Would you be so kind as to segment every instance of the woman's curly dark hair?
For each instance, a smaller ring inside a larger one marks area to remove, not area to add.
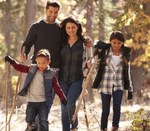
[[[66,24],[69,22],[76,24],[78,27],[77,34],[78,38],[79,38],[83,41],[85,41],[82,33],[82,29],[81,25],[78,20],[74,19],[76,18],[72,16],[69,16],[63,20],[60,24],[60,26],[62,29],[62,45],[66,44],[68,40],[69,36],[66,32],[66,28],[65,30],[66,26]]]

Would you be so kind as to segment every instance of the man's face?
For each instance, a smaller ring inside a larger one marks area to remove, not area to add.
[[[58,15],[59,9],[60,8],[56,7],[49,6],[48,10],[47,8],[46,11],[46,18],[48,22],[52,24],[53,23],[54,23]]]

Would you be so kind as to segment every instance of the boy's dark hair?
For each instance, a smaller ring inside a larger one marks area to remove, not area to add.
[[[110,36],[110,41],[114,39],[117,39],[123,42],[124,44],[125,40],[123,33],[120,31],[113,31],[111,35]]]
[[[49,7],[50,6],[54,7],[58,7],[59,10],[61,5],[57,0],[47,0],[46,7],[47,10]]]
[[[39,50],[36,56],[36,58],[39,57],[43,57],[47,58],[48,62],[51,58],[50,56],[50,52],[46,49],[43,49]]]

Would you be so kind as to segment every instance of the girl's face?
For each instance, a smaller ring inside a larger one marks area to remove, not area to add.
[[[67,34],[71,37],[72,36],[77,36],[77,34],[78,26],[74,23],[70,22],[69,21],[66,25],[65,29]]]
[[[124,43],[121,41],[117,39],[114,39],[110,41],[111,46],[113,51],[121,52],[120,51],[120,50],[122,46]]]
[[[47,69],[47,68],[51,61],[49,59],[48,61],[46,57],[40,57],[40,56],[36,58],[37,65],[40,70],[43,71],[46,69]]]

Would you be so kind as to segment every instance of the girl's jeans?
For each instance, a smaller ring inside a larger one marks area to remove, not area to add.
[[[71,130],[77,128],[78,124],[78,120],[76,118],[75,123],[72,122],[72,118],[74,114],[76,106],[76,102],[78,98],[81,93],[82,89],[82,80],[78,80],[78,81],[71,83],[63,81],[59,81],[61,87],[63,91],[67,98],[67,104],[66,108],[65,106],[61,104],[62,120],[62,130],[65,131],[70,131],[71,128]]]
[[[115,91],[114,93],[114,90],[112,95],[113,99],[113,119],[112,126],[119,127],[120,116],[121,104],[122,100],[123,92],[122,90],[119,90]],[[108,121],[108,117],[110,112],[110,107],[111,95],[106,94],[102,93],[101,92],[102,107],[101,122],[101,129],[103,130],[107,128]]]

